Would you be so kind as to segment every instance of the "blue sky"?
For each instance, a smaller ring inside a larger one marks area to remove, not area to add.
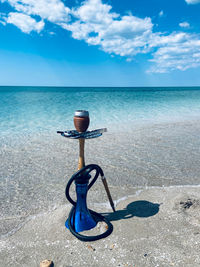
[[[164,0],[90,0],[83,1],[74,0],[0,0],[0,85],[86,86],[200,86],[200,0],[176,0],[172,1]]]

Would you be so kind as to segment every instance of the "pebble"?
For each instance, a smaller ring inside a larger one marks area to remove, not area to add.
[[[87,245],[87,248],[93,251],[97,250],[91,246],[92,245]]]
[[[49,260],[42,260],[44,261],[40,262],[40,267],[53,267],[54,266],[53,261]]]

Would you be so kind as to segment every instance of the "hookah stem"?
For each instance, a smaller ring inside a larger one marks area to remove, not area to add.
[[[83,169],[81,168],[85,167],[84,151],[85,138],[84,140],[84,138],[80,138],[79,141],[79,159],[78,166],[78,170]]]

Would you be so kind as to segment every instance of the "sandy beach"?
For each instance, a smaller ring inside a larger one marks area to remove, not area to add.
[[[126,0],[0,0],[0,207],[0,267],[200,267],[200,18],[200,0],[151,1],[143,0],[134,1]]]
[[[53,259],[55,266],[178,266],[200,266],[199,252],[200,246],[200,176],[200,161],[199,157],[200,147],[200,141],[199,137],[200,127],[199,121],[165,124],[159,124],[137,127],[134,132],[109,132],[97,139],[86,141],[86,164],[95,163],[101,166],[107,179],[117,210],[116,214],[112,214],[100,178],[88,194],[88,205],[98,212],[106,213],[113,223],[114,229],[112,234],[106,239],[90,243],[84,243],[74,238],[64,225],[71,207],[65,198],[64,192],[67,181],[77,168],[78,148],[78,140],[69,140],[56,134],[27,136],[1,137],[0,147],[1,159],[0,165],[1,171],[1,221],[0,266],[39,266],[40,261],[47,258]],[[99,225],[99,231],[103,231],[104,225]]]

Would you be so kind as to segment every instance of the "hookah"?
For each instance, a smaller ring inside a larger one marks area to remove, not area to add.
[[[101,239],[106,237],[111,234],[113,230],[113,226],[107,218],[100,214],[92,210],[87,208],[86,200],[88,191],[94,184],[99,176],[100,175],[110,203],[113,212],[115,212],[115,208],[108,186],[105,176],[101,167],[95,164],[92,164],[85,166],[84,149],[85,139],[88,139],[100,137],[108,129],[104,128],[91,131],[87,131],[89,124],[90,120],[89,116],[89,112],[84,110],[76,110],[74,117],[74,123],[76,130],[64,131],[56,131],[64,137],[75,139],[79,139],[79,152],[78,171],[72,175],[67,184],[65,192],[66,197],[71,204],[73,205],[68,218],[65,225],[75,237],[82,241],[93,241]],[[86,236],[79,233],[83,231],[89,230],[96,227],[97,223],[103,220],[107,225],[107,230],[103,233],[99,235],[93,236]],[[71,198],[70,193],[70,188],[73,182],[75,183],[77,200],[76,202]],[[96,171],[95,172],[94,178],[89,182],[91,178],[90,172]]]

